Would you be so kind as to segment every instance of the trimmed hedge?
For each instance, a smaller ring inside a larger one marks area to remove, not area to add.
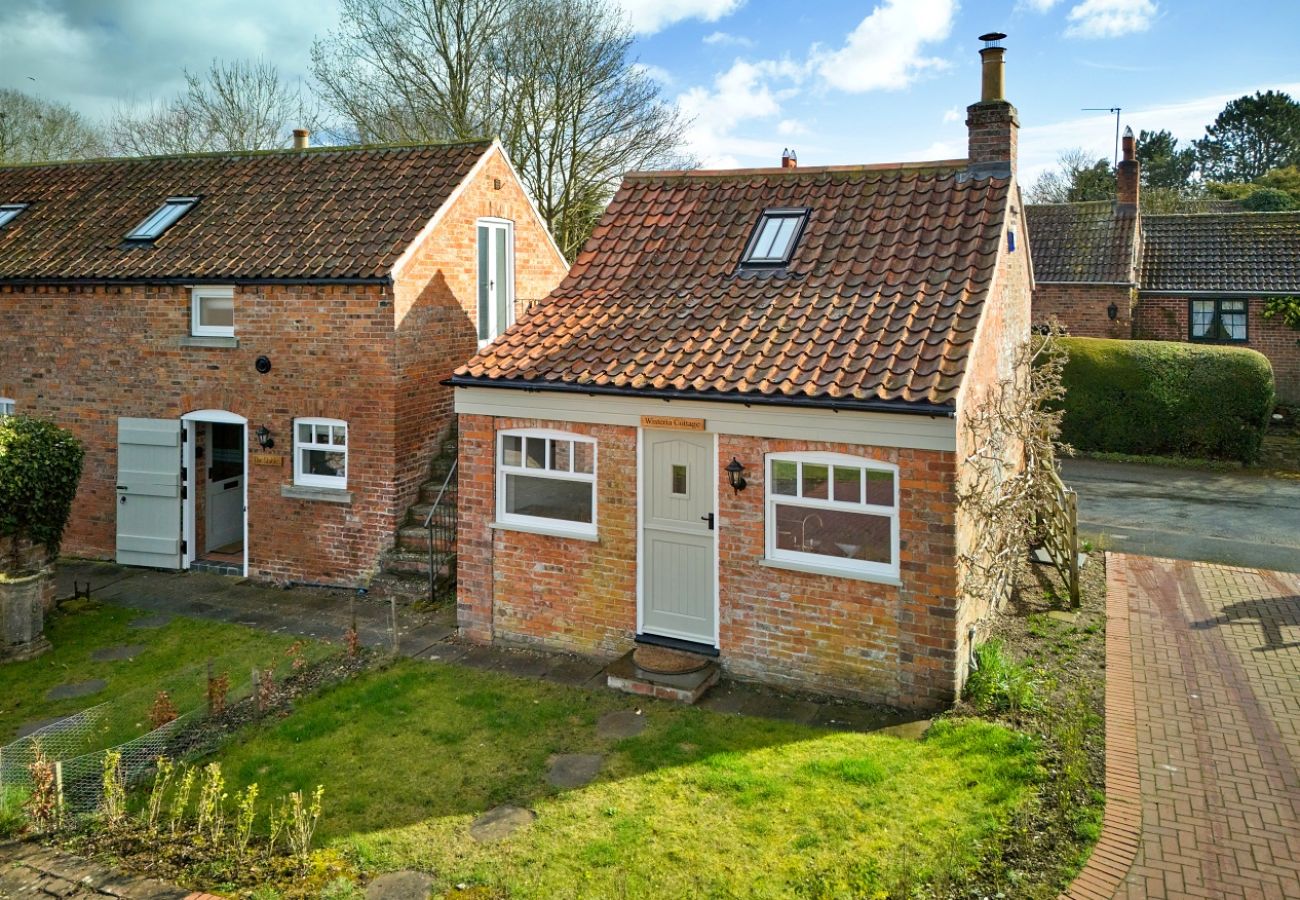
[[[50,422],[24,416],[0,417],[0,535],[25,537],[56,551],[69,516],[81,474],[84,451],[80,442],[69,432]]]
[[[1062,377],[1066,391],[1061,439],[1082,451],[1238,460],[1249,463],[1256,460],[1274,403],[1274,380],[1271,365],[1261,353],[1245,348],[1167,342],[1089,338],[1061,338],[1061,343],[1070,355]]]

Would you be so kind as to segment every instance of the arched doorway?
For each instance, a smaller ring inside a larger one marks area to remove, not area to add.
[[[185,551],[181,562],[185,568],[246,576],[248,571],[247,538],[248,478],[248,448],[247,419],[229,411],[206,409],[188,413],[181,417],[185,432],[183,460],[183,531]]]

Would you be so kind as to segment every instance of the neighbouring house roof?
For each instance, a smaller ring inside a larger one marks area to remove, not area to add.
[[[452,383],[682,396],[709,399],[777,400],[849,407],[934,407],[954,404],[998,259],[1001,233],[1011,190],[1009,179],[970,178],[964,160],[928,164],[633,174],[627,177],[565,279],[551,296],[456,372]],[[742,255],[765,209],[806,209],[809,218],[788,265],[776,268],[742,268]]]
[[[0,230],[0,281],[287,280],[380,280],[390,276],[393,265],[492,144],[482,141],[439,145],[405,145],[189,155],[0,167],[0,203],[26,203],[28,207]],[[170,197],[197,197],[199,201],[153,243],[129,242],[126,236]]]
[[[1136,256],[1135,251],[1136,215],[1128,211],[1117,211],[1112,201],[1091,201],[1078,203],[1026,205],[1026,212],[1035,279],[1039,283],[1133,283],[1135,276]]]
[[[1204,291],[1300,293],[1300,212],[1241,212],[1233,213],[1149,215],[1142,216],[1143,252],[1140,288],[1145,291]]]

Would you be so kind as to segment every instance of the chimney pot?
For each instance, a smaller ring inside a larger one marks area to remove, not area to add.
[[[783,152],[781,159],[781,167],[793,169],[797,167],[797,155],[794,150],[787,148]]]
[[[984,45],[981,51],[981,99],[967,108],[968,148],[968,169],[979,177],[1007,177],[1015,174],[1019,124],[1016,109],[1005,99],[1004,76],[1004,61],[1005,49],[1000,42],[1007,36],[999,31],[979,36]]]
[[[294,149],[305,149],[309,147],[309,142],[310,130],[303,128],[297,128],[293,130],[293,145]]]
[[[1136,140],[1131,128],[1126,127],[1122,139],[1122,159],[1117,168],[1117,209],[1121,211],[1136,211],[1139,205],[1140,195],[1140,164],[1136,156]]]

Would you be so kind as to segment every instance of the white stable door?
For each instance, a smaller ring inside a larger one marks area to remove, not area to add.
[[[175,419],[118,418],[118,450],[116,559],[119,564],[179,570],[182,564],[182,423]]]
[[[713,647],[716,641],[715,565],[716,539],[714,528],[715,487],[712,434],[648,431],[643,434],[642,472],[643,476],[641,630],[643,634],[689,641]]]

